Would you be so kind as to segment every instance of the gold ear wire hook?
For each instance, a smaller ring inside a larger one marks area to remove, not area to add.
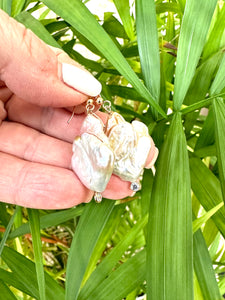
[[[73,118],[75,113],[75,106],[74,106],[71,117],[67,120],[68,125]]]
[[[86,105],[86,110],[87,114],[92,113],[93,113],[93,112],[95,108],[94,102],[96,102],[96,104],[101,106],[103,104],[103,100],[100,96],[99,94],[98,96],[88,99]],[[67,120],[68,125],[73,118],[75,114],[75,106],[74,106],[71,117]],[[110,107],[108,103],[107,106],[106,111],[108,107],[109,109]],[[108,111],[109,113],[109,110]]]

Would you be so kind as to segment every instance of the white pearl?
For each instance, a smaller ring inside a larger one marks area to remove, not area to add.
[[[114,168],[113,173],[120,177],[122,179],[128,181],[134,182],[142,175],[143,169],[147,160],[148,154],[150,150],[151,144],[151,140],[149,135],[147,126],[141,122],[137,121],[133,121],[132,124],[125,121],[120,115],[115,113],[112,117],[110,122],[108,122],[109,126],[108,134],[110,146],[114,153],[115,157]]]
[[[72,168],[79,178],[84,185],[89,189],[98,192],[103,192],[112,174],[114,165],[114,155],[111,149],[104,143],[95,136],[91,134],[87,133],[82,133],[81,137],[77,137],[74,141],[73,149],[74,153],[72,157]]]

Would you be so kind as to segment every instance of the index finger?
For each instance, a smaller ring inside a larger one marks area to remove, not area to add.
[[[2,43],[5,47],[0,47],[0,54],[1,58],[0,65],[0,80],[4,81],[7,87],[15,94],[26,101],[37,105],[58,107],[73,106],[83,103],[88,99],[88,96],[97,96],[101,90],[101,84],[88,72],[79,66],[75,65],[71,59],[67,57],[65,65],[60,56],[56,53],[32,32],[0,10],[0,14],[1,20],[0,27]]]

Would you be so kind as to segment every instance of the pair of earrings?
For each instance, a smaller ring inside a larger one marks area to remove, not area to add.
[[[142,178],[144,167],[152,168],[158,156],[158,150],[155,146],[148,132],[148,128],[144,123],[135,120],[130,125],[120,114],[111,111],[111,105],[110,101],[105,101],[100,97],[88,100],[86,107],[87,115],[81,128],[80,135],[75,138],[73,144],[72,169],[86,187],[94,192],[94,200],[99,203],[103,200],[101,194],[105,189],[112,174],[119,176],[122,180],[131,182],[131,189],[135,192],[140,190],[141,186],[140,182]],[[105,125],[95,112],[95,107],[103,106],[108,114],[108,119]],[[152,147],[154,147],[154,156],[146,167],[147,160]]]

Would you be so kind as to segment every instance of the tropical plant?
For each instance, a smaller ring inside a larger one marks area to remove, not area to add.
[[[95,75],[103,85],[102,98],[111,100],[113,109],[118,111],[129,121],[135,118],[139,119],[147,125],[160,153],[156,166],[155,177],[150,170],[144,173],[142,188],[134,197],[119,201],[104,200],[101,204],[91,203],[60,211],[32,210],[0,203],[0,217],[2,237],[0,248],[0,299],[81,300],[107,300],[135,299],[139,296],[153,300],[212,300],[221,299],[225,292],[225,249],[224,245],[225,229],[225,212],[224,208],[225,190],[225,117],[224,91],[225,85],[225,3],[221,0],[135,0],[113,0],[118,14],[106,11],[103,19],[91,13],[87,7],[90,1],[72,0],[46,0],[42,1],[2,0],[0,4],[2,8],[50,45],[61,48]],[[97,56],[97,60],[88,58],[77,51],[77,45],[82,45]],[[34,19],[34,12],[42,12]]]

